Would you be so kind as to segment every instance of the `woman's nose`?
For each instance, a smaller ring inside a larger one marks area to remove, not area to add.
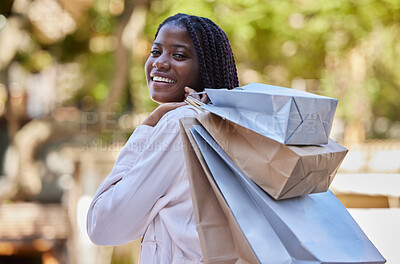
[[[161,56],[159,57],[154,61],[152,66],[154,67],[152,68],[155,68],[159,70],[165,70],[170,68],[170,64],[168,60],[165,56]]]

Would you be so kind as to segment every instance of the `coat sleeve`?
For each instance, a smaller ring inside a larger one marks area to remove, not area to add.
[[[87,219],[87,229],[89,237],[97,245],[120,245],[138,238],[143,235],[148,225],[154,218],[166,202],[162,199],[170,190],[176,180],[176,175],[182,175],[182,170],[186,170],[179,127],[179,118],[188,115],[194,116],[195,112],[187,107],[180,108],[166,114],[155,127],[141,126],[134,132],[122,150],[111,172],[98,189],[89,208]]]

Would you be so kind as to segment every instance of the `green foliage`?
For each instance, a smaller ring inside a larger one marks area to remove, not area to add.
[[[159,23],[167,17],[178,12],[185,12],[211,18],[225,30],[231,41],[239,68],[240,80],[242,85],[255,81],[284,86],[291,86],[294,79],[317,80],[320,85],[312,92],[339,98],[338,115],[348,122],[360,120],[367,125],[374,122],[376,117],[386,117],[392,122],[400,120],[400,75],[397,70],[400,53],[400,1],[390,0],[381,1],[375,0],[349,1],[351,0],[323,1],[299,0],[295,1],[283,0],[245,0],[197,1],[173,0],[161,1],[156,0],[152,2],[148,18],[147,36],[150,41]],[[245,74],[250,70],[252,74]]]
[[[208,17],[222,27],[230,39],[238,66],[241,85],[254,81],[289,87],[292,86],[293,80],[303,80],[316,86],[305,88],[320,94],[339,98],[338,115],[347,121],[361,120],[366,126],[372,124],[377,117],[384,117],[393,123],[400,120],[400,75],[397,70],[400,59],[400,0],[339,0],[335,1],[289,0],[160,0],[153,0],[148,7],[145,30],[140,39],[150,46],[159,23],[169,16],[181,12]],[[111,0],[97,0],[75,32],[68,36],[62,41],[53,45],[44,45],[33,36],[37,43],[33,51],[28,53],[19,53],[17,59],[30,71],[37,72],[53,61],[63,62],[78,62],[83,72],[84,84],[69,103],[78,105],[87,110],[100,104],[108,95],[114,63],[114,54],[110,51],[92,51],[91,42],[96,37],[104,38],[112,37],[119,22],[107,9]],[[131,69],[129,76],[130,90],[120,103],[122,112],[127,105],[131,105],[134,111],[149,111],[157,105],[149,99],[143,67],[148,55],[132,55]]]

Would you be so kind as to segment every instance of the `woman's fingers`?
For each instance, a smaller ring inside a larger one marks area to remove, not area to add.
[[[200,96],[199,94],[192,94],[191,96],[196,99],[206,104],[209,102],[209,99],[207,94],[205,93]],[[187,96],[191,93],[197,93],[197,91],[189,87],[185,87],[185,98],[187,98]]]
[[[187,96],[191,93],[197,93],[197,91],[189,87],[185,87],[185,98],[187,98]],[[197,94],[192,94],[191,96],[196,99],[199,100],[200,100],[200,96]]]
[[[199,100],[205,104],[206,104],[210,101],[209,100],[208,96],[205,92],[202,96],[201,100]]]

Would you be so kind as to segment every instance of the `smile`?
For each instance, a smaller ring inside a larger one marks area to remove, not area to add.
[[[169,78],[162,77],[158,76],[153,76],[152,79],[153,81],[160,82],[171,83],[175,83],[176,81]]]

